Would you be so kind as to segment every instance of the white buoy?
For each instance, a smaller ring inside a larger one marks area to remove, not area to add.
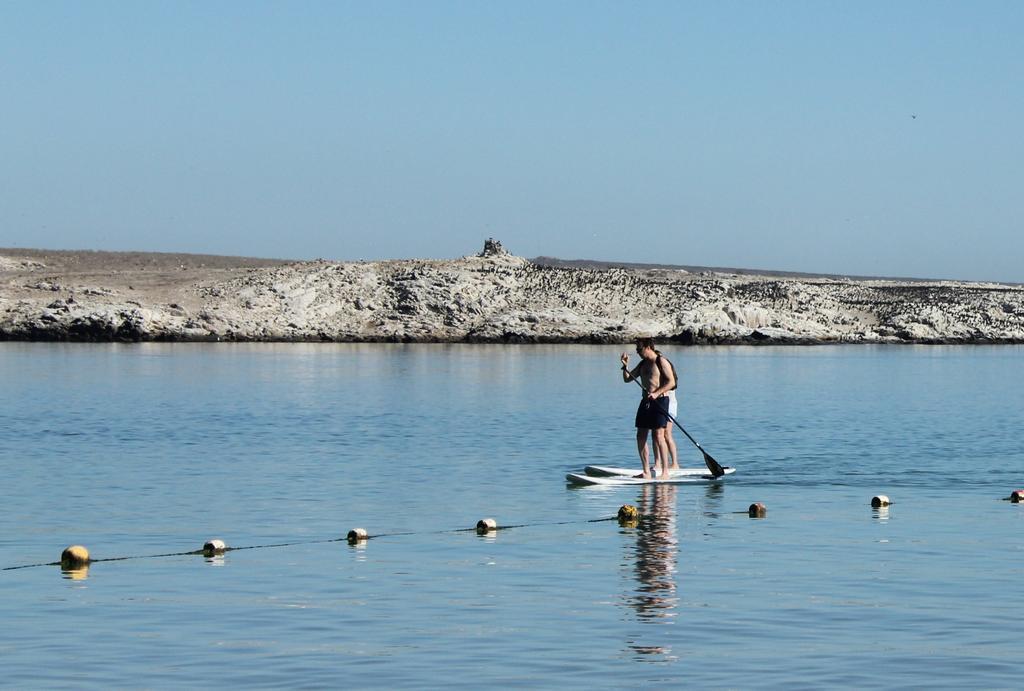
[[[224,541],[219,539],[213,539],[205,542],[203,546],[203,555],[209,557],[216,555],[222,554],[228,549]]]
[[[1024,502],[1024,489],[1019,489],[1012,491],[1009,500],[1013,503],[1019,503]]]
[[[354,544],[368,539],[368,534],[366,530],[362,528],[356,528],[349,531],[347,535],[347,539],[350,544]]]
[[[887,507],[891,504],[889,497],[885,495],[878,495],[873,497],[871,501],[871,506],[874,508]]]
[[[485,518],[478,521],[476,528],[477,533],[482,535],[497,530],[497,524],[495,519],[491,518]]]
[[[62,552],[61,559],[61,566],[67,568],[75,568],[88,565],[91,561],[89,552],[87,548],[81,545],[73,545],[68,547]]]
[[[748,516],[752,518],[762,518],[766,517],[766,507],[764,503],[757,502],[750,505],[748,509]]]

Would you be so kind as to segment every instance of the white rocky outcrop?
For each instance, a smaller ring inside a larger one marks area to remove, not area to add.
[[[23,258],[6,256],[0,255],[0,272],[15,271],[34,271],[46,268],[43,263],[29,259]]]
[[[196,270],[204,264],[175,257],[173,265],[134,254],[131,270],[77,271],[70,260],[59,266],[51,258],[7,257],[0,267],[0,338],[51,340],[209,340],[480,342],[568,342],[621,343],[643,334],[684,343],[773,343],[1024,342],[1024,293],[1020,286],[975,283],[789,278],[686,271],[565,268],[536,264],[506,252],[497,241],[490,241],[482,254],[454,260],[413,260],[366,262],[265,262],[260,266]],[[93,254],[84,259],[95,264],[104,258]]]

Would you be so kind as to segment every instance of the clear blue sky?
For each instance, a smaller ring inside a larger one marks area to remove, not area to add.
[[[1024,48],[1024,3],[1013,1],[545,2],[33,2],[0,2],[0,246],[192,252],[289,258],[355,259],[459,256],[479,251],[486,236],[497,237],[515,254],[862,274],[1024,281]]]

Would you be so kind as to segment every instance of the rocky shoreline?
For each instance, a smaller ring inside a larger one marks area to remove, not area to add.
[[[291,262],[216,256],[0,249],[0,340],[59,341],[198,341],[568,343],[627,343],[640,334],[679,344],[973,343],[1024,343],[1024,287],[991,283],[799,277],[647,268],[580,268],[550,265],[512,256],[491,241],[482,254],[454,260],[401,260],[362,262]]]

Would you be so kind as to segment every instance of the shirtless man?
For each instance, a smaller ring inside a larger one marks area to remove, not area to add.
[[[666,428],[669,423],[668,413],[669,401],[667,394],[675,384],[672,368],[666,364],[661,366],[665,360],[659,358],[652,338],[637,339],[636,350],[642,361],[634,368],[629,370],[629,355],[623,352],[621,357],[623,381],[628,383],[638,378],[641,382],[645,393],[636,412],[635,423],[637,430],[637,446],[645,480],[654,477],[649,464],[647,442],[648,432],[653,432],[653,443],[656,449],[656,458],[658,462],[658,477],[667,478],[669,454],[666,439]]]

